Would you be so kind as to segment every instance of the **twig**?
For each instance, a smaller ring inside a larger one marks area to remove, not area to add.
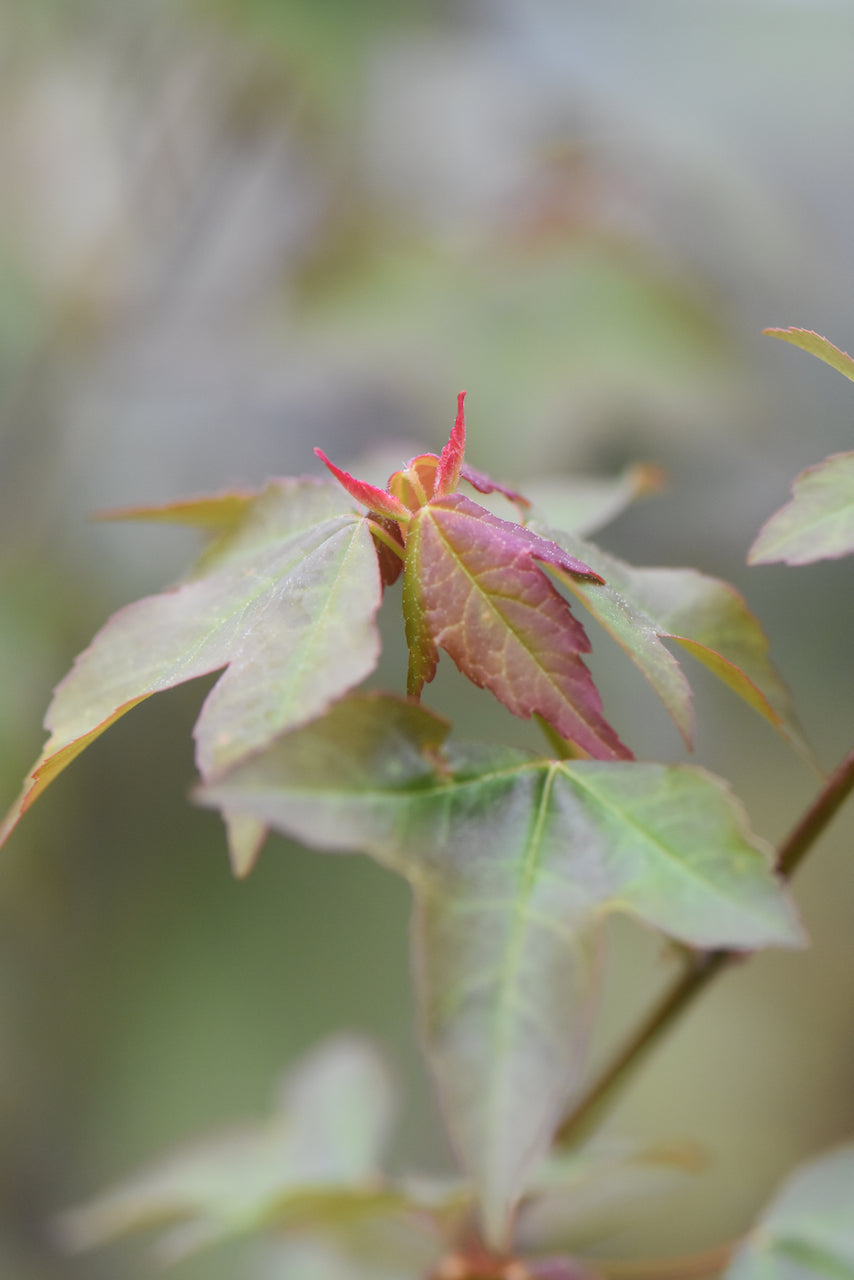
[[[564,1120],[555,1135],[555,1141],[562,1145],[576,1141],[588,1131],[603,1109],[626,1083],[635,1069],[651,1049],[717,975],[736,961],[744,959],[743,952],[724,950],[690,952],[687,968],[665,992],[597,1079]],[[854,749],[826,782],[816,798],[788,835],[778,851],[777,869],[785,879],[791,876],[854,788]]]

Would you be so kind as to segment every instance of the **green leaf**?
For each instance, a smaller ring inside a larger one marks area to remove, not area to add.
[[[61,1237],[69,1248],[82,1251],[147,1226],[171,1227],[160,1250],[172,1260],[232,1235],[272,1228],[295,1230],[308,1223],[338,1225],[399,1210],[405,1198],[380,1180],[379,1165],[387,1144],[391,1117],[391,1087],[384,1066],[368,1043],[342,1035],[306,1056],[283,1082],[273,1115],[266,1124],[242,1127],[178,1153],[86,1205],[66,1212],[59,1220]]]
[[[854,552],[854,451],[832,455],[822,462],[800,473],[792,485],[792,500],[773,515],[763,526],[748,555],[748,564],[784,562],[790,565],[809,564],[821,559],[835,559]],[[762,332],[791,343],[815,356],[854,382],[854,358],[815,332],[798,328],[780,329],[772,328]]]
[[[267,830],[263,824],[252,818],[242,814],[231,814],[224,812],[222,816],[226,827],[227,840],[232,871],[237,878],[244,878],[250,873],[256,862],[266,838]]]
[[[436,1244],[421,1226],[386,1220],[364,1222],[337,1233],[326,1232],[324,1238],[284,1240],[271,1248],[263,1266],[254,1274],[261,1280],[422,1280],[433,1272],[438,1260]]]
[[[790,1178],[765,1212],[725,1274],[725,1280],[854,1280],[854,1145],[846,1145],[803,1167]]]
[[[154,1249],[159,1262],[169,1264],[235,1236],[266,1234],[270,1243],[270,1270],[261,1274],[314,1277],[318,1280],[415,1280],[436,1264],[444,1240],[455,1238],[471,1212],[471,1194],[457,1181],[400,1179],[394,1183],[380,1174],[380,1163],[388,1143],[393,1097],[385,1066],[368,1043],[355,1036],[338,1036],[305,1056],[283,1080],[272,1117],[264,1124],[243,1126],[184,1149],[87,1204],[61,1214],[57,1221],[59,1240],[71,1251],[87,1250],[139,1229],[161,1228]]]
[[[222,668],[227,668],[206,699],[195,728],[197,763],[205,778],[271,741],[276,735],[323,712],[331,702],[367,676],[376,665],[380,643],[373,619],[380,601],[380,581],[376,554],[367,521],[347,510],[347,500],[336,485],[304,480],[271,482],[237,520],[226,506],[226,529],[202,558],[193,577],[174,589],[127,606],[112,617],[58,687],[44,723],[52,735],[0,833],[4,839],[33,800],[72,759],[119,717],[149,695]],[[233,852],[245,866],[258,842],[244,823]]]
[[[648,1213],[651,1200],[673,1191],[675,1182],[706,1167],[703,1154],[695,1145],[643,1142],[601,1137],[583,1149],[554,1149],[529,1181],[516,1225],[516,1244],[527,1253],[566,1250],[585,1253],[597,1239],[608,1238]]]
[[[689,569],[649,568],[634,571],[635,597],[654,618],[662,636],[676,642],[706,667],[801,750],[806,750],[788,690],[770,659],[768,641],[757,618],[750,612],[742,595],[726,582]]]
[[[580,535],[589,535],[611,522],[638,498],[661,491],[665,484],[665,476],[661,469],[653,465],[640,463],[627,467],[621,474],[611,478],[571,476],[555,480],[536,479],[520,485],[533,508],[531,517],[535,522]]]
[[[854,359],[846,352],[842,350],[814,331],[794,327],[784,328],[769,328],[762,331],[765,335],[775,337],[792,344],[815,356],[854,382]]]
[[[742,810],[721,782],[699,769],[645,764],[545,761],[504,748],[449,748],[444,759],[435,754],[446,727],[419,707],[386,699],[354,696],[199,793],[201,802],[248,814],[319,849],[365,852],[411,881],[416,903],[413,944],[424,1038],[455,1147],[478,1188],[486,1230],[492,1243],[503,1244],[509,1214],[523,1189],[527,1172],[545,1150],[581,1072],[596,981],[594,923],[606,911],[623,910],[693,946],[745,948],[800,945],[801,933],[791,901],[771,871],[769,852],[747,829]]]
[[[748,564],[758,564],[782,561],[790,565],[809,564],[821,559],[835,559],[854,552],[854,451],[833,455],[801,473],[792,484],[792,500],[770,517],[763,526],[748,555]]]
[[[415,513],[407,533],[404,590],[404,611],[411,658],[408,692],[416,697],[435,673],[439,646],[447,651],[463,673],[478,686],[487,688],[514,714],[525,719],[538,714],[562,736],[595,758],[626,758],[631,754],[603,717],[600,696],[580,655],[591,647],[583,628],[539,566],[543,563],[560,567],[567,575],[598,578],[585,563],[526,528],[498,518],[459,494],[428,503]]]
[[[179,524],[220,533],[236,529],[259,496],[253,491],[231,491],[218,494],[176,500],[162,504],[133,506],[103,510],[97,513],[96,518],[102,521],[125,521]]]
[[[742,596],[729,584],[687,568],[635,568],[576,536],[544,528],[539,531],[591,564],[607,582],[599,587],[557,572],[562,581],[581,600],[641,670],[663,702],[689,747],[694,739],[690,688],[678,662],[660,641],[669,639],[691,654],[767,720],[805,756],[809,755],[786,687],[768,656],[768,642],[758,621],[748,609]]]

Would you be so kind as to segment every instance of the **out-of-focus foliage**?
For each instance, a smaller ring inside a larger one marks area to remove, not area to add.
[[[792,501],[777,512],[766,522],[751,549],[751,564],[762,564],[783,561],[791,565],[809,564],[821,559],[836,559],[854,552],[854,452],[835,454],[801,473],[792,484]]]
[[[187,9],[201,20],[222,20],[234,38],[273,50],[279,66],[290,71],[299,90],[310,93],[315,104],[349,114],[354,94],[359,90],[361,68],[374,43],[395,33],[427,25],[438,9],[432,0],[367,0],[355,6],[350,0],[327,0],[322,4],[307,4],[302,0],[196,0],[190,0]]]
[[[392,1109],[390,1085],[384,1065],[367,1042],[340,1036],[311,1051],[285,1076],[272,1118],[260,1126],[245,1126],[186,1148],[97,1199],[61,1215],[58,1231],[71,1249],[86,1249],[146,1228],[156,1228],[155,1258],[169,1266],[234,1236],[264,1239],[253,1274],[264,1280],[277,1276],[314,1280],[421,1280],[459,1236],[472,1209],[470,1192],[455,1180],[418,1177],[388,1178],[383,1171]],[[584,1266],[568,1255],[558,1272],[558,1258],[542,1256],[557,1238],[565,1249],[575,1233],[586,1249],[632,1202],[660,1192],[671,1175],[696,1169],[696,1154],[685,1148],[624,1143],[596,1145],[543,1162],[530,1179],[523,1209],[523,1236],[531,1275],[570,1277],[586,1274]]]
[[[773,515],[765,524],[749,552],[749,563],[760,564],[783,561],[791,565],[808,564],[824,558],[834,559],[854,552],[854,451],[831,456],[798,476],[792,485],[793,500]],[[854,382],[854,360],[818,334],[800,329],[772,330],[765,331],[810,352]]]
[[[748,1237],[725,1275],[725,1280],[820,1280],[844,1277],[854,1272],[854,1219],[850,1210],[854,1199],[854,1149],[849,1145],[822,1157],[798,1170],[785,1184]]]
[[[367,1043],[339,1037],[309,1054],[285,1077],[273,1116],[264,1126],[246,1127],[201,1143],[85,1206],[66,1212],[59,1223],[60,1233],[71,1249],[87,1249],[133,1231],[155,1226],[161,1230],[156,1253],[162,1263],[174,1262],[232,1237],[266,1232],[296,1238],[296,1246],[335,1247],[358,1254],[364,1230],[396,1230],[409,1239],[411,1273],[438,1253],[438,1229],[430,1251],[431,1217],[454,1216],[466,1205],[456,1189],[419,1200],[417,1193],[384,1180],[382,1173],[391,1120],[391,1087],[384,1066]],[[419,1213],[425,1220],[419,1233]]]
[[[623,910],[685,943],[702,947],[800,946],[802,939],[795,911],[771,870],[767,853],[746,828],[743,813],[720,781],[694,769],[636,763],[548,762],[504,747],[449,748],[437,765],[425,751],[441,741],[445,727],[419,708],[399,701],[355,696],[338,703],[328,716],[288,736],[200,792],[203,800],[260,821],[321,849],[363,851],[410,880],[416,903],[412,961],[419,988],[423,1036],[453,1143],[479,1195],[488,1242],[501,1246],[530,1166],[543,1155],[581,1073],[598,985],[596,923],[608,910]]]

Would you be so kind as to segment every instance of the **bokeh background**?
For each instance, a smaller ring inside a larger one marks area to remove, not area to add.
[[[692,564],[737,583],[763,621],[819,756],[829,768],[853,739],[851,564],[746,570],[744,551],[801,466],[854,444],[853,388],[816,361],[759,335],[767,324],[813,326],[844,347],[853,344],[854,8],[847,0],[105,0],[1,0],[0,14],[0,787],[9,802],[41,744],[40,720],[54,684],[112,609],[177,577],[195,547],[188,532],[90,523],[91,511],[315,470],[314,443],[342,461],[378,445],[436,450],[448,435],[457,389],[467,387],[471,462],[515,483],[532,474],[611,471],[640,458],[666,467],[672,488],[623,516],[600,540],[636,563]],[[198,684],[140,706],[77,761],[19,827],[0,863],[0,1275],[5,1280],[133,1280],[155,1272],[137,1244],[70,1261],[53,1244],[51,1216],[184,1138],[264,1111],[280,1069],[329,1031],[344,1026],[376,1034],[402,1081],[397,1167],[449,1165],[414,1042],[406,954],[407,891],[363,859],[324,859],[272,838],[248,882],[232,881],[217,819],[185,802],[194,775],[189,732],[205,690]],[[796,885],[815,944],[808,956],[768,955],[722,980],[638,1077],[612,1121],[615,1131],[703,1143],[708,1165],[661,1205],[650,1201],[608,1240],[609,1252],[698,1250],[742,1231],[787,1167],[854,1129],[854,819],[839,819]],[[760,833],[777,840],[809,798],[816,782],[765,725],[698,673],[699,761],[731,778]],[[596,664],[609,712],[635,750],[650,758],[681,759],[677,737],[636,672],[600,640]],[[652,996],[666,969],[657,943],[626,922],[617,925],[600,1053]],[[505,734],[506,714],[484,694],[465,688],[446,659],[430,699],[476,737]],[[246,1255],[235,1249],[178,1267],[181,1280],[248,1275]],[[385,683],[398,688],[403,662],[392,599]],[[513,740],[536,741],[514,721]]]

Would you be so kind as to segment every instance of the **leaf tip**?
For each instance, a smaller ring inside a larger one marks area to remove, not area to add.
[[[391,493],[366,482],[360,480],[335,465],[319,447],[315,447],[314,452],[345,490],[357,503],[381,515],[397,521],[409,521],[410,513],[403,503]]]
[[[254,868],[267,835],[267,826],[251,815],[224,811],[222,816],[226,827],[230,866],[236,879],[245,879]]]
[[[801,326],[770,326],[765,328],[761,331],[764,336],[769,336],[782,337],[787,340],[793,337],[798,337],[803,336],[807,338],[815,338],[823,342],[829,341],[816,330],[812,330]]]
[[[854,358],[847,352],[816,331],[794,326],[787,328],[775,327],[763,329],[763,334],[781,339],[795,346],[822,361],[850,380],[854,381]]]
[[[774,563],[773,559],[762,551],[760,544],[760,534],[749,549],[746,559],[746,564],[751,567],[765,564]]]
[[[22,787],[17,797],[6,813],[0,825],[0,847],[4,846],[25,814],[35,801],[44,787],[41,778],[41,767],[45,760],[41,756],[39,760],[26,776]]]
[[[0,825],[0,847],[4,846],[19,822],[29,804],[29,795],[31,788],[25,787],[18,799],[8,811]]]
[[[666,468],[656,463],[648,462],[642,462],[635,465],[632,469],[632,476],[634,483],[635,496],[640,497],[652,496],[666,491],[670,484],[670,476]]]
[[[466,392],[461,390],[457,396],[457,415],[447,443],[441,453],[435,475],[434,496],[439,497],[446,496],[454,492],[458,486],[465,452],[465,423],[464,404]]]
[[[798,340],[802,338],[809,339],[817,339],[821,344],[829,341],[816,331],[797,326],[768,326],[761,331],[763,336],[772,336],[788,341]]]

